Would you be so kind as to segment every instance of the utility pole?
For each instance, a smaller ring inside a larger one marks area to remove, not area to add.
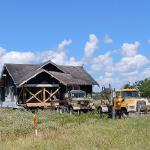
[[[112,89],[111,84],[109,84],[109,87],[111,91],[111,98],[112,112],[112,119],[115,119],[115,114],[114,101],[115,93],[115,89]]]

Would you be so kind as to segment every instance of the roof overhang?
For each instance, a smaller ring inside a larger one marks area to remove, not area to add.
[[[24,87],[59,87],[59,84],[25,84]]]
[[[1,78],[2,79],[4,70],[5,68],[12,79],[15,85],[16,85],[16,83],[8,68],[7,69],[7,64],[4,64],[3,69],[2,67]]]

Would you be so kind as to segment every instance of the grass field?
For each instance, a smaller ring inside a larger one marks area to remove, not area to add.
[[[87,114],[81,114],[80,116],[65,114],[58,114],[55,112],[49,110],[43,111],[38,111],[38,136],[36,137],[34,136],[33,121],[33,115],[31,112],[18,110],[4,109],[0,109],[0,150],[104,150],[110,149],[117,150],[150,150],[150,116],[141,117],[137,118],[133,118],[118,120],[111,120],[104,116],[102,118],[96,114],[91,113]]]

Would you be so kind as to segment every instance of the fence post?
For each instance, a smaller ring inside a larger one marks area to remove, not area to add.
[[[33,120],[35,133],[35,136],[37,136],[37,120],[38,122],[37,117],[37,112],[35,111],[34,113]]]

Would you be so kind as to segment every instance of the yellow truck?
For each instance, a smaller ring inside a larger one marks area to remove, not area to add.
[[[118,114],[119,115],[127,115],[131,112],[141,112],[145,113],[147,112],[147,108],[149,104],[147,99],[143,98],[141,98],[138,90],[133,88],[125,88],[127,89],[122,89],[118,90],[115,92],[114,103],[113,103],[116,115]]]

